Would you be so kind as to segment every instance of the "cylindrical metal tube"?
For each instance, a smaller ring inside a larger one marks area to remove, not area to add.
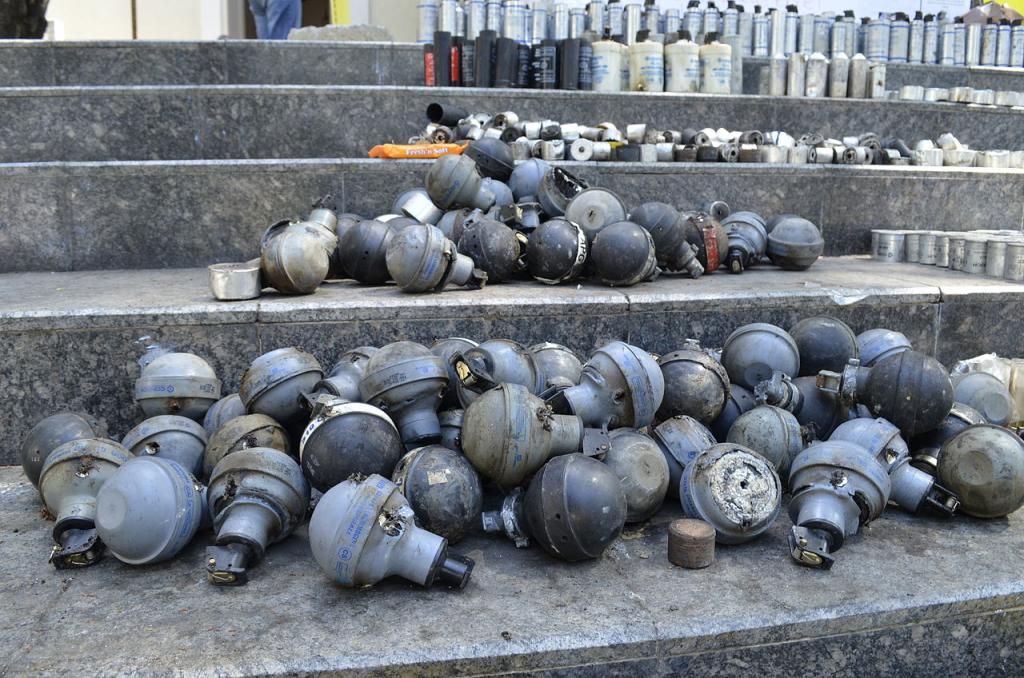
[[[1010,66],[1017,68],[1024,67],[1024,24],[1019,24],[1011,26],[1011,45]]]
[[[929,64],[934,64],[938,62],[939,46],[939,26],[937,22],[933,20],[927,20],[927,16],[924,25],[922,56],[922,63]]]
[[[770,37],[769,45],[771,54],[781,53],[785,54],[785,19],[784,12],[776,8],[772,8],[769,13]]]
[[[1005,259],[1004,278],[1013,281],[1024,281],[1024,242],[1008,242],[1006,248]]]
[[[964,241],[964,272],[970,273],[976,275],[986,275],[987,248],[987,238],[983,236],[979,236],[967,235]]]
[[[500,0],[486,0],[486,29],[494,31],[500,34],[502,27],[502,4]]]
[[[526,0],[506,0],[504,7],[504,11],[502,32],[502,36],[514,40],[519,43],[523,43],[527,42],[527,13],[528,9]]]
[[[936,244],[937,237],[935,232],[931,231],[923,231],[920,236],[919,259],[919,263],[927,265],[935,265],[937,253]]]
[[[987,242],[986,267],[986,275],[990,277],[1002,278],[1004,274],[1005,269],[1007,246],[1007,239],[993,238]]]
[[[569,39],[576,39],[581,38],[586,29],[586,14],[584,8],[571,8],[569,18]]]
[[[936,232],[936,247],[935,245],[936,254],[935,265],[939,267],[949,268],[949,233]]]
[[[643,13],[643,6],[635,3],[631,3],[626,5],[623,11],[623,33],[626,45],[633,45],[636,41],[636,33],[641,30],[641,26]]]
[[[814,164],[834,164],[836,156],[836,150],[832,147],[821,146],[819,147],[811,147],[808,152],[808,162]]]
[[[923,86],[917,85],[903,85],[899,91],[899,99],[909,101],[924,101],[925,90]]]
[[[829,50],[830,44],[830,34],[833,21],[833,17],[828,14],[818,14],[815,19],[814,51],[819,53],[826,54]]]
[[[810,151],[810,147],[804,144],[799,144],[788,148],[788,162],[791,164],[807,164]]]
[[[679,33],[682,26],[682,20],[678,9],[670,8],[665,11],[664,16],[664,34]]]
[[[965,24],[965,64],[968,66],[975,66],[980,64],[982,44],[982,25],[974,22]]]
[[[938,63],[942,65],[953,66],[956,61],[956,32],[954,24],[950,23],[946,23],[941,25],[938,49]]]
[[[804,96],[807,57],[801,53],[797,52],[790,55],[787,59],[787,80],[786,95],[791,96],[800,97]]]
[[[768,17],[763,14],[755,14],[752,19],[753,36],[752,41],[753,56],[758,57],[767,57],[771,55],[770,50],[771,45],[770,34],[770,23]]]
[[[588,2],[586,9],[587,28],[599,37],[603,37],[605,25],[605,19],[606,5],[602,2]]]
[[[920,255],[921,233],[914,231],[907,231],[904,237],[904,258],[907,263],[919,263],[920,259]]]
[[[995,61],[996,67],[1009,67],[1011,58],[1011,42],[1012,38],[1011,27],[1009,21],[1005,19],[998,25]]]
[[[890,263],[897,263],[904,261],[904,248],[905,236],[903,231],[880,229],[871,230],[871,255],[874,260]]]
[[[814,50],[814,36],[815,16],[809,13],[800,15],[798,27],[798,51],[799,51],[809,56]]]
[[[531,40],[533,44],[537,44],[548,38],[548,17],[546,9],[542,7],[535,7],[532,11],[530,19],[531,29]]]
[[[428,44],[432,42],[434,34],[438,29],[439,0],[418,0],[417,5],[418,28],[417,33],[417,42],[421,44]]]
[[[949,236],[949,268],[952,270],[963,271],[965,263],[964,259],[965,255],[965,235],[961,233],[951,233]]]
[[[987,23],[982,26],[981,41],[981,48],[979,60],[979,65],[986,66],[991,66],[995,65],[998,35],[998,26],[993,23]]]
[[[887,17],[881,16],[877,19],[871,20],[868,25],[866,41],[866,51],[865,55],[869,61],[876,62],[883,62],[888,61],[889,56],[890,34],[890,25]]]

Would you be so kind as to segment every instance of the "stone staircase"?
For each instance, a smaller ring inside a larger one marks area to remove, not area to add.
[[[337,281],[304,298],[271,294],[253,302],[217,303],[208,293],[205,264],[253,257],[267,224],[305,211],[316,196],[332,192],[340,209],[372,216],[388,212],[398,192],[421,184],[428,162],[368,161],[365,150],[377,142],[405,139],[421,127],[427,103],[441,99],[481,111],[516,110],[524,115],[590,122],[646,122],[657,127],[711,126],[933,137],[947,131],[980,148],[1024,148],[1024,112],[949,104],[711,96],[647,95],[421,88],[418,45],[223,41],[215,43],[0,43],[0,357],[1,464],[16,464],[23,435],[39,419],[61,408],[85,409],[107,420],[120,437],[139,417],[130,400],[142,343],[159,341],[210,359],[229,393],[252,358],[275,347],[301,344],[328,366],[349,346],[451,336],[562,342],[583,353],[616,338],[666,353],[691,336],[717,346],[740,324],[764,320],[786,327],[814,313],[839,316],[858,331],[881,325],[903,330],[917,347],[947,362],[988,351],[1019,355],[1024,285],[910,264],[884,266],[866,260],[870,228],[942,229],[1024,228],[1024,170],[700,164],[566,163],[590,183],[615,189],[633,206],[655,198],[688,207],[706,198],[723,198],[736,209],[800,213],[822,226],[827,256],[804,274],[756,269],[735,277],[722,271],[696,281],[670,276],[634,288],[516,283],[425,296]],[[896,672],[909,665],[924,673],[950,667],[946,637],[979,639],[963,672],[1020,672],[1020,606],[1024,583],[1007,568],[1024,537],[1022,524],[914,523],[900,516],[872,529],[890,536],[849,546],[849,560],[829,576],[790,566],[781,529],[753,546],[731,549],[708,576],[671,570],[664,561],[665,519],[601,562],[571,569],[531,552],[527,569],[509,545],[476,538],[468,546],[483,576],[476,588],[451,598],[390,583],[370,593],[339,591],[318,580],[301,537],[282,544],[232,610],[298,642],[245,644],[207,638],[184,665],[203,672],[353,671],[451,673],[560,669],[570,673],[600,672],[611,661],[627,674],[758,665],[758,674]],[[49,571],[40,585],[45,523],[26,512],[32,489],[9,468],[0,479],[0,518],[22,530],[7,541],[18,556],[0,559],[0,577],[15,602],[25,596],[25,618],[79,619],[76,632],[94,633],[94,604],[79,597],[97,587],[101,602],[165,628],[137,651],[102,633],[70,662],[32,646],[39,629],[9,620],[0,624],[0,639],[12,648],[0,673],[105,672],[131,668],[136,655],[165,671],[183,639],[222,622],[153,612],[184,590],[195,599],[175,599],[174,608],[211,607],[196,561],[139,572],[109,561],[75,578],[71,593],[58,592]],[[906,66],[888,69],[892,83],[1024,88],[1022,72]],[[917,648],[897,665],[880,635]],[[724,591],[743,592],[744,603],[710,604]],[[327,624],[338,646],[305,646],[323,635]],[[757,61],[748,59],[748,91],[756,92]],[[589,622],[562,628],[566,608]],[[340,620],[354,603],[363,622]],[[424,624],[451,632],[425,639]],[[767,557],[782,574],[758,573]],[[316,598],[316,615],[301,607]]]

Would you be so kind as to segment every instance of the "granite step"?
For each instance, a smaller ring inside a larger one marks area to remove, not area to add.
[[[513,109],[523,116],[594,124],[610,120],[618,125],[642,121],[662,130],[724,126],[733,129],[785,130],[797,136],[810,130],[834,137],[869,131],[914,141],[951,132],[963,142],[979,149],[1001,148],[1024,149],[1024,110],[956,104],[878,100],[814,99],[744,95],[655,94],[414,87],[252,85],[201,85],[189,86],[0,88],[0,162],[144,160],[258,158],[363,157],[374,144],[391,141],[403,142],[423,128],[427,105],[442,100],[473,111],[494,112]]]
[[[117,85],[276,84],[311,85],[419,85],[423,83],[422,46],[414,43],[370,42],[221,40],[204,42],[146,41],[55,42],[0,40],[0,87],[32,87],[78,85]],[[1024,69],[902,64],[887,64],[887,85],[890,90],[906,84],[933,87],[967,86],[987,89],[1024,90]],[[762,94],[762,68],[769,60],[749,57],[744,59],[744,93]]]
[[[154,566],[130,567],[109,557],[85,570],[55,572],[47,562],[52,524],[43,517],[37,493],[16,467],[0,467],[0,507],[5,557],[0,559],[0,589],[8,602],[0,613],[0,645],[7,648],[0,666],[9,675],[186,674],[218,675],[319,674],[373,676],[444,676],[539,672],[561,676],[751,675],[786,678],[796,675],[947,675],[1018,675],[1024,671],[1024,586],[1018,560],[1024,545],[1024,521],[1020,513],[998,520],[916,518],[892,508],[843,547],[831,572],[806,570],[790,560],[786,539],[789,523],[784,511],[770,530],[749,544],[717,547],[715,562],[705,570],[682,570],[666,561],[667,524],[682,513],[673,501],[643,527],[632,526],[596,561],[573,564],[558,562],[538,548],[518,549],[506,539],[474,533],[453,548],[477,562],[466,590],[424,589],[394,578],[369,589],[347,590],[333,585],[311,558],[306,527],[269,548],[245,587],[216,590],[206,582],[203,553],[213,536],[204,529],[176,559]],[[141,633],[125,633],[125,619]]]
[[[422,185],[430,161],[389,161],[342,159],[301,160],[172,161],[0,164],[0,250],[8,254],[0,260],[0,272],[175,268],[201,266],[220,261],[244,260],[256,254],[260,235],[274,220],[304,214],[315,197],[331,193],[340,209],[371,217],[387,213],[402,190]],[[822,227],[828,255],[868,253],[871,228],[962,230],[980,228],[1024,229],[1024,195],[1020,190],[1023,170],[700,163],[563,163],[589,183],[617,190],[631,208],[650,200],[663,200],[687,209],[708,198],[725,199],[735,210],[748,209],[769,215],[791,211],[807,217]]]
[[[131,396],[139,358],[147,344],[158,343],[197,353],[210,361],[223,381],[225,394],[236,390],[241,373],[258,354],[295,344],[313,352],[328,369],[346,348],[408,339],[427,343],[440,337],[509,338],[528,344],[544,341],[562,342],[585,356],[610,340],[626,340],[662,355],[679,347],[689,336],[716,347],[739,325],[761,321],[789,327],[801,318],[826,313],[844,319],[857,332],[880,326],[902,330],[916,347],[947,363],[990,351],[1006,355],[1020,354],[1020,318],[1024,316],[1024,285],[912,264],[885,265],[860,257],[824,258],[806,272],[784,272],[768,267],[735,275],[719,272],[696,281],[672,276],[629,288],[610,288],[588,283],[552,287],[526,282],[492,285],[478,291],[448,290],[440,294],[406,295],[393,286],[371,287],[348,282],[327,283],[311,296],[292,297],[270,294],[254,301],[227,303],[211,299],[206,269],[180,269],[55,273],[17,273],[0,275],[0,374],[5,375],[0,404],[8,422],[0,431],[0,463],[15,463],[23,436],[36,421],[62,408],[82,409],[108,421],[112,433],[121,437],[138,419]]]

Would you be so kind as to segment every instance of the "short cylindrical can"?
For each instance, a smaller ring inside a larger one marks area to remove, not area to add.
[[[965,237],[964,250],[964,271],[976,275],[986,275],[987,246],[987,238],[983,236],[973,236],[969,235]]]
[[[1008,242],[1006,248],[1005,259],[1004,278],[1013,281],[1024,281],[1024,241],[1019,241],[1015,242]]]
[[[987,244],[986,265],[986,275],[990,277],[1002,278],[1005,270],[1006,255],[1007,249],[1007,240],[998,238],[994,238],[989,240]]]
[[[668,558],[670,562],[678,566],[690,569],[700,569],[710,566],[714,559],[716,533],[714,528],[708,523],[702,520],[694,519],[679,519],[671,522],[669,526],[668,551]]]
[[[904,249],[905,261],[911,263],[920,263],[920,254],[921,232],[905,232]]]
[[[949,239],[949,269],[954,270],[963,271],[965,263],[965,235],[961,234],[950,234]]]
[[[936,252],[935,265],[939,267],[949,268],[949,234],[941,232],[936,232],[935,251]]]
[[[937,252],[936,247],[937,234],[935,232],[925,231],[920,234],[919,257],[919,263],[926,265],[935,265]]]
[[[417,5],[418,23],[417,42],[423,44],[432,43],[434,32],[438,30],[438,20],[439,0],[418,0]]]
[[[904,262],[904,254],[905,236],[904,231],[880,229],[871,231],[872,242],[871,253],[873,259],[890,263]]]

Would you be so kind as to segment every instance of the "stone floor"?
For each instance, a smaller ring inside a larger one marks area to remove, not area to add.
[[[245,588],[215,588],[206,582],[202,551],[212,536],[204,532],[173,562],[138,568],[120,564],[110,556],[90,569],[57,572],[47,562],[51,524],[43,518],[37,493],[16,467],[0,467],[0,594],[5,602],[0,617],[0,675],[143,673],[216,675],[346,672],[375,675],[459,675],[542,670],[562,675],[668,675],[694,671],[704,675],[987,675],[1024,672],[1024,643],[1018,629],[1024,616],[1024,580],[1020,568],[1024,523],[1020,516],[992,521],[911,517],[893,508],[840,550],[832,572],[802,568],[789,558],[785,537],[790,522],[783,513],[769,533],[747,545],[719,547],[715,563],[705,571],[674,568],[665,558],[667,521],[681,514],[672,499],[648,525],[632,527],[597,561],[572,565],[554,560],[538,548],[519,550],[503,538],[475,534],[454,549],[477,561],[472,580],[464,591],[428,590],[394,579],[361,591],[334,586],[312,561],[304,528],[269,551]]]

